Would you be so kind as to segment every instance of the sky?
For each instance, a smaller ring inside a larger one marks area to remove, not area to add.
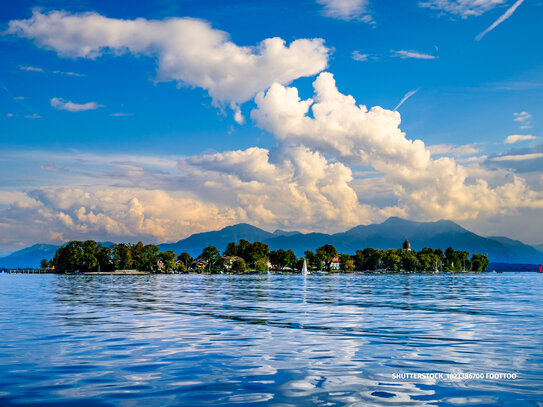
[[[543,0],[285,0],[263,1],[151,0],[146,2],[85,0],[21,0],[0,4],[0,253],[7,253],[37,243],[61,243],[71,240],[174,242],[192,234],[244,222],[266,229],[338,232],[360,224],[380,223],[392,215],[419,221],[450,219],[483,236],[507,236],[531,244],[542,243],[543,195],[543,9]]]

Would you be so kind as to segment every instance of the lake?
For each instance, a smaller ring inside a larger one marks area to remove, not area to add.
[[[278,406],[397,405],[486,405],[543,406],[543,275],[535,273],[486,273],[479,275],[282,275],[216,276],[194,275],[95,276],[20,274],[0,274],[0,406],[40,405],[63,406],[274,405]]]

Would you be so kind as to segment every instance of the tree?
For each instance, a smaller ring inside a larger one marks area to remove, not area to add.
[[[157,245],[152,244],[148,244],[143,247],[143,270],[154,271],[158,271],[158,257],[160,250]]]
[[[131,269],[133,266],[132,252],[129,246],[125,244],[121,243],[122,244],[115,244],[112,249],[113,255],[113,263],[114,269],[118,270],[122,270]]]
[[[307,260],[307,264],[310,269],[315,270],[322,270],[323,266],[323,262],[322,261],[313,251],[308,250],[304,252],[305,257]]]
[[[67,244],[58,248],[50,264],[59,272],[73,272],[77,270],[81,270],[83,266],[84,262],[84,256],[83,243],[80,241],[72,241]]]
[[[357,250],[354,256],[353,255],[354,267],[358,270],[362,270],[365,268],[364,265],[365,257],[364,259],[364,254],[362,250]]]
[[[80,241],[72,241],[61,247],[56,251],[55,255],[49,264],[60,272],[89,271],[98,269],[99,265],[98,258],[103,257],[103,263],[107,264],[111,259],[108,254],[108,249],[92,240],[88,240],[84,242]]]
[[[223,253],[224,256],[231,257],[238,256],[238,248],[235,243],[236,242],[232,242],[228,243],[226,248]]]
[[[232,272],[241,273],[246,272],[247,269],[245,261],[241,258],[236,258],[232,263],[232,269],[231,267]]]
[[[259,272],[263,272],[267,271],[269,266],[268,264],[268,260],[264,258],[261,258],[255,262],[255,270]]]
[[[376,270],[380,268],[381,263],[383,256],[383,252],[378,249],[369,248],[365,248],[362,252],[364,260],[363,270]]]
[[[404,254],[402,260],[402,266],[404,270],[409,271],[416,271],[421,269],[421,265],[417,257],[416,253],[411,251],[412,252],[404,252]]]
[[[207,261],[208,265],[208,270],[211,272],[212,267],[214,267],[220,257],[220,253],[218,250],[215,246],[210,245],[203,249],[201,256],[199,257]]]
[[[249,257],[248,258],[249,253],[249,249],[251,245],[252,244],[248,241],[244,239],[240,239],[238,246],[237,244],[236,254],[237,256],[243,258],[246,262],[250,262],[251,261]]]
[[[175,269],[176,267],[175,261],[176,259],[176,255],[173,251],[169,250],[169,251],[162,252],[158,254],[158,260],[162,261],[163,269],[167,271],[171,271]]]
[[[140,240],[138,243],[130,245],[130,249],[131,253],[132,263],[131,267],[133,267],[137,270],[144,270],[145,268],[145,263],[144,252],[143,254],[144,246],[143,244]]]
[[[417,259],[420,264],[421,270],[433,270],[440,267],[438,256],[435,253],[433,249],[426,247],[421,250],[421,251],[417,253]]]
[[[402,250],[402,256],[398,253],[396,249],[390,249],[386,250],[382,259],[383,262],[385,267],[389,270],[398,271],[400,268],[402,261],[403,253],[405,253],[406,252]]]
[[[95,249],[95,255],[98,265],[98,271],[108,271],[112,270],[113,266],[112,251],[110,247],[105,246],[98,244]]]
[[[350,255],[341,253],[339,256],[340,260],[340,266],[342,271],[346,272],[350,272],[354,271],[354,262]]]
[[[330,269],[330,265],[332,261],[337,255],[337,250],[333,245],[327,244],[323,246],[322,246],[316,250],[316,254],[324,263],[327,271],[331,270]]]
[[[49,261],[46,259],[42,259],[40,262],[40,267],[41,269],[45,269],[49,268]]]
[[[185,270],[187,270],[192,263],[193,261],[193,259],[188,253],[184,252],[177,257],[178,260],[182,262],[185,267]]]
[[[475,252],[472,256],[471,261],[471,266],[472,266],[471,270],[474,271],[479,272],[486,271],[489,265],[489,260],[487,255],[476,253]]]
[[[434,250],[434,253],[438,262],[438,269],[441,269],[445,260],[445,258],[443,250],[440,248]]]
[[[256,263],[260,260],[267,260],[269,255],[269,246],[261,242],[258,241],[253,243],[248,247],[245,260],[252,264],[255,264],[256,269]]]
[[[297,259],[296,255],[292,249],[286,250],[281,249],[274,251],[270,252],[269,257],[271,263],[277,266],[281,270],[287,267],[293,267]]]

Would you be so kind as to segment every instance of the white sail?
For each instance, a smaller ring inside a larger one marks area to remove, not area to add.
[[[306,259],[304,259],[302,270],[302,274],[305,275],[309,274],[308,273],[306,261]]]

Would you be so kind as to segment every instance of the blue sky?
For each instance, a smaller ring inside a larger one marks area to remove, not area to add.
[[[542,215],[543,57],[542,32],[543,2],[536,0],[433,0],[396,2],[384,0],[230,1],[81,1],[21,1],[1,4],[0,133],[2,169],[0,173],[0,253],[38,242],[58,242],[81,237],[116,240],[174,241],[193,233],[243,221],[269,229],[282,228],[336,232],[358,224],[381,221],[391,214],[419,220],[449,218],[484,235],[507,235],[533,244],[543,241],[532,219]]]

